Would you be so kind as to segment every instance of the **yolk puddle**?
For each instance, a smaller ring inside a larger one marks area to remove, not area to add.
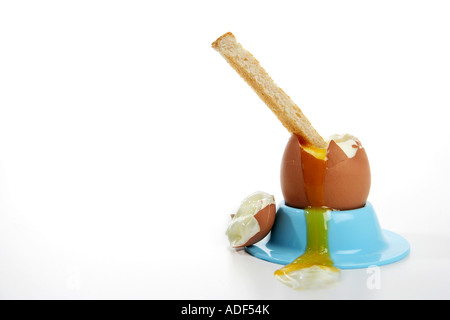
[[[332,209],[326,207],[324,199],[324,185],[327,166],[326,149],[321,149],[310,146],[301,145],[303,149],[302,156],[302,165],[305,189],[309,202],[312,205],[304,209],[307,229],[307,240],[305,252],[291,263],[276,271],[275,276],[282,282],[295,289],[300,289],[326,286],[335,282],[339,277],[340,273],[339,269],[333,266],[333,262],[331,258],[328,246],[328,222]]]

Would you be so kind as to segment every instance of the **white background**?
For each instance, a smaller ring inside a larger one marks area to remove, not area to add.
[[[4,1],[0,3],[0,299],[347,299],[450,298],[450,239],[448,113],[450,106],[450,3],[446,1],[190,1]],[[400,233],[411,242],[411,254],[406,260],[381,268],[380,288],[369,287],[367,270],[346,270],[338,287],[327,290],[296,292],[282,285],[272,275],[278,266],[230,249],[224,233],[230,216],[243,198],[254,191],[263,190],[282,200],[279,182],[279,164],[289,134],[257,96],[209,45],[226,31],[231,31],[300,107],[322,136],[345,132],[356,135],[366,148],[372,168],[372,187],[369,199],[375,207],[382,227]]]

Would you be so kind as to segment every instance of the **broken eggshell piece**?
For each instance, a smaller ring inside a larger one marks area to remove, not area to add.
[[[363,207],[367,200],[369,193],[371,180],[369,162],[365,151],[358,139],[350,135],[334,135],[327,140],[328,146],[325,159],[321,159],[308,148],[301,145],[297,136],[292,135],[288,142],[283,156],[281,168],[281,185],[284,198],[287,205],[296,208],[305,208],[316,205],[308,198],[305,186],[304,167],[311,169],[323,167],[324,161],[326,161],[326,170],[319,170],[311,177],[317,177],[318,189],[321,180],[323,184],[322,202],[325,206],[337,210],[349,210]],[[315,185],[315,181],[307,181],[310,187]]]
[[[233,248],[240,248],[251,245],[261,240],[268,235],[275,221],[276,208],[274,196],[271,195],[264,192],[257,192],[245,198],[242,202],[237,213],[232,218],[228,226],[226,233],[228,237],[230,244]]]

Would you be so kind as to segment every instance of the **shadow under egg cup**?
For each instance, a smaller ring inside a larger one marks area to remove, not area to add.
[[[342,269],[354,269],[385,265],[401,260],[409,254],[410,248],[408,241],[401,236],[388,230],[381,229],[375,212],[371,203],[367,202],[365,206],[358,209],[343,211],[330,211],[330,219],[328,223],[328,245],[331,257],[336,267]],[[290,207],[283,202],[279,206],[273,227],[269,236],[265,239],[251,246],[245,248],[247,252],[256,257],[268,261],[285,265],[290,263],[305,252],[307,237],[307,228],[304,210]]]

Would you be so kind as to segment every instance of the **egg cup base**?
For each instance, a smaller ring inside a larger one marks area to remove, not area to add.
[[[400,235],[385,229],[381,229],[374,209],[371,203],[367,202],[365,206],[358,209],[343,211],[331,211],[328,223],[328,242],[331,257],[336,267],[342,269],[355,269],[386,265],[401,260],[409,254],[410,246],[407,240]],[[279,264],[286,265],[304,253],[306,246],[306,223],[304,210],[287,206],[283,201],[278,208],[274,225],[269,236],[254,245],[244,248],[248,253],[260,259]]]

